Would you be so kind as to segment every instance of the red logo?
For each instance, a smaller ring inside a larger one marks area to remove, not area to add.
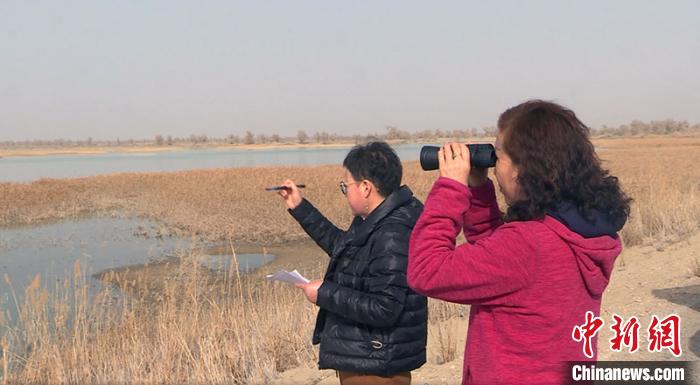
[[[656,315],[652,316],[652,320],[648,329],[649,337],[649,351],[654,352],[661,351],[666,348],[670,350],[676,357],[680,356],[682,352],[680,344],[680,316],[672,314],[660,321],[659,320]]]
[[[639,329],[640,325],[637,317],[633,316],[623,325],[623,319],[616,314],[613,315],[614,324],[611,326],[611,330],[615,333],[614,337],[610,339],[610,347],[612,351],[621,351],[623,346],[629,347],[629,352],[633,353],[637,351],[639,347]]]
[[[582,341],[584,342],[583,353],[589,358],[593,358],[592,338],[598,333],[599,329],[603,326],[604,322],[600,317],[594,317],[593,311],[586,311],[586,322],[582,325],[576,325],[572,332],[573,339],[578,342]]]

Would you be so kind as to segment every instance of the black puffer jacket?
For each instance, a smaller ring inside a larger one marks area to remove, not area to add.
[[[419,368],[426,360],[427,322],[427,299],[408,288],[406,275],[408,247],[410,233],[422,210],[423,206],[407,186],[403,186],[386,198],[365,220],[357,216],[347,231],[341,231],[306,200],[290,212],[310,236],[331,258],[324,280],[318,292],[319,311],[313,336],[313,344],[320,344],[319,369],[332,369],[379,375],[390,375]]]

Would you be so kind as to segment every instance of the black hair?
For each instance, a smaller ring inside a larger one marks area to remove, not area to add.
[[[401,183],[402,175],[402,165],[395,151],[385,142],[378,141],[354,146],[344,159],[343,165],[351,174],[356,181],[360,181],[366,179],[372,182],[377,188],[380,195],[386,197],[399,188]]]

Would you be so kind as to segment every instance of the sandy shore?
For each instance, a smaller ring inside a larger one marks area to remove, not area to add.
[[[112,153],[153,153],[177,151],[206,150],[210,150],[214,149],[221,150],[260,150],[302,148],[346,148],[355,145],[354,141],[324,144],[314,143],[301,144],[297,143],[242,144],[214,144],[192,145],[182,145],[160,146],[155,145],[133,146],[120,146],[108,147],[98,146],[66,148],[50,148],[44,147],[28,148],[6,149],[0,148],[0,157],[34,157],[60,155],[96,155]],[[402,142],[394,142],[394,144],[399,144]]]
[[[153,153],[184,150],[188,147],[174,146],[163,147],[161,146],[118,146],[116,147],[88,147],[66,148],[47,148],[43,147],[33,148],[5,149],[0,149],[0,157],[8,158],[13,157],[35,157],[59,155],[97,155],[111,153]]]

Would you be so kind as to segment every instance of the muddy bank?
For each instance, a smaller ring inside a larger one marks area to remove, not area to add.
[[[221,280],[235,281],[239,278],[261,288],[267,283],[264,276],[280,269],[291,270],[296,269],[310,280],[321,279],[329,258],[313,241],[305,240],[268,247],[250,245],[232,246],[237,258],[224,269],[206,267],[201,264],[200,257],[222,252],[231,253],[231,247],[224,245],[196,247],[190,250],[179,250],[177,255],[155,262],[125,266],[104,270],[93,275],[94,278],[121,288],[133,293],[145,294],[151,296],[163,292],[165,286],[170,283],[183,283],[185,275],[198,274],[201,280],[212,286],[219,284]],[[245,271],[241,257],[246,255],[264,255],[266,262],[261,266]],[[227,250],[217,250],[222,248]]]

